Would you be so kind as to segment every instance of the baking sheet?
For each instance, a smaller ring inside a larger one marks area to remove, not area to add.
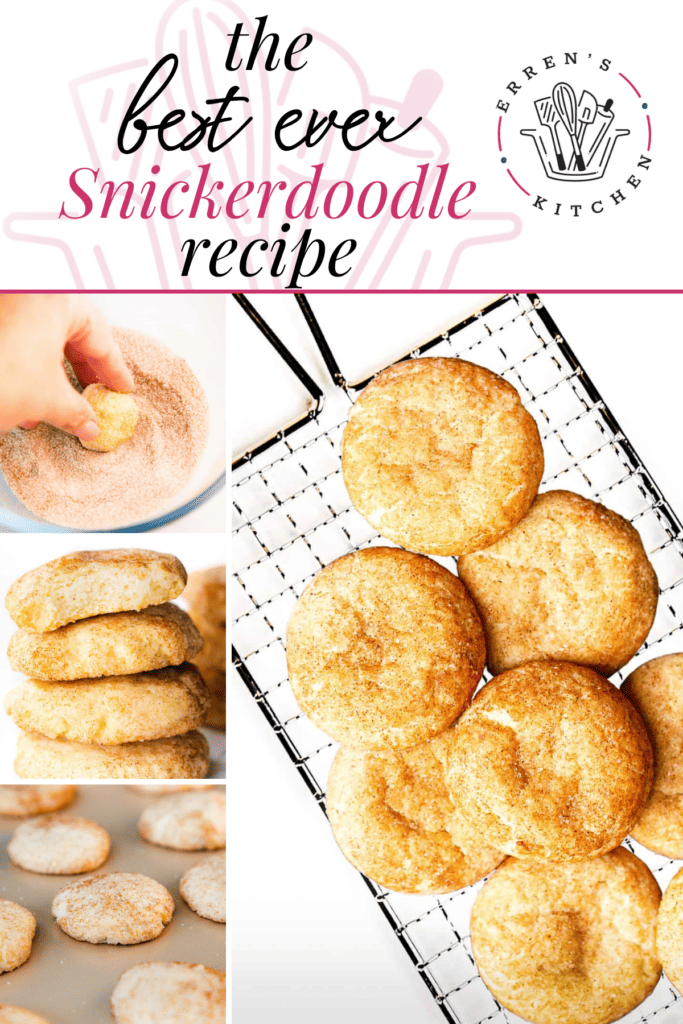
[[[125,784],[107,785],[96,783],[81,785],[75,801],[66,811],[94,820],[110,832],[112,843],[110,857],[98,871],[74,876],[54,876],[34,874],[14,866],[7,857],[6,846],[18,824],[24,819],[0,815],[0,898],[11,900],[29,909],[38,920],[30,959],[16,970],[0,975],[0,1003],[25,1007],[45,1017],[49,1024],[111,1024],[110,997],[120,973],[137,964],[150,961],[186,961],[225,971],[226,925],[203,919],[189,909],[179,893],[179,880],[186,869],[215,851],[188,852],[174,851],[154,846],[139,838],[137,821],[144,808],[157,799],[132,792]],[[157,939],[131,946],[95,945],[70,938],[55,924],[50,908],[55,893],[70,882],[106,871],[132,871],[150,876],[169,889],[176,905],[172,920]]]

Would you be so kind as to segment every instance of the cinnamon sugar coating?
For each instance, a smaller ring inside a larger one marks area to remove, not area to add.
[[[683,869],[681,869],[670,882],[662,898],[657,921],[656,947],[658,955],[668,978],[683,995]]]
[[[201,732],[192,731],[179,736],[108,746],[53,739],[34,732],[21,732],[18,738],[14,769],[20,778],[164,779],[170,778],[187,779],[205,778],[210,766],[208,743]]]
[[[116,1024],[213,1024],[225,1024],[226,974],[199,964],[175,962],[148,962],[131,967],[121,975],[111,997],[111,1010]]]
[[[72,883],[59,891],[52,902],[52,913],[61,929],[73,938],[92,943],[129,945],[147,941],[158,936],[171,919],[174,911],[174,902],[169,892],[159,883],[144,875],[126,872],[113,872],[98,875]]]

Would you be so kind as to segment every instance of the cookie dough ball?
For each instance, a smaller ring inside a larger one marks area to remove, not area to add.
[[[145,549],[123,548],[119,549],[74,552],[51,561],[28,572],[13,583],[6,596],[6,608],[16,625],[33,632],[48,632],[75,621],[97,615],[123,611],[138,610],[169,601],[181,593],[187,580],[185,568],[175,556]]]
[[[445,775],[455,742],[455,730],[451,728],[435,738],[408,750],[366,752],[345,748],[338,751],[329,776],[326,800],[327,812],[335,839],[348,860],[365,875],[387,888],[398,892],[439,894],[458,890],[482,878],[499,864],[504,856],[488,846],[474,831],[463,816],[457,794],[450,795],[445,783]]]
[[[213,855],[194,865],[185,872],[180,881],[180,894],[193,911],[205,918],[221,923],[226,922],[226,870],[225,853]]]
[[[375,547],[348,554],[325,567],[305,589],[291,616],[287,631],[287,659],[291,685],[299,705],[318,727],[344,745],[366,749],[411,747],[447,729],[467,704],[481,676],[485,660],[484,633],[474,605],[459,579],[429,558],[395,548]]]
[[[99,875],[72,883],[59,891],[52,902],[52,913],[61,929],[76,940],[98,943],[129,945],[147,941],[158,936],[171,919],[174,909],[173,899],[164,886],[147,876],[126,872],[113,872]]]
[[[180,736],[108,746],[48,738],[36,732],[21,732],[18,738],[14,768],[18,777],[120,779],[161,779],[168,778],[189,779],[206,777],[210,767],[208,742],[201,732],[192,731]]]
[[[37,633],[21,628],[9,639],[8,658],[11,668],[38,680],[76,680],[151,671],[191,660],[201,651],[202,640],[190,617],[175,604],[167,602],[138,611],[128,611],[86,618],[46,633]]]
[[[116,1024],[198,1024],[225,1024],[226,981],[224,972],[214,970],[203,965],[177,962],[148,962],[131,967],[121,975],[111,998],[111,1010]]]
[[[179,666],[133,675],[114,676],[91,681],[51,682],[24,680],[6,695],[3,706],[6,712],[19,727],[54,739],[74,741],[87,744],[115,745],[182,735],[203,724],[209,707],[208,691],[196,667],[186,662]]]
[[[32,913],[22,906],[7,900],[1,899],[0,904],[0,974],[16,969],[29,958],[36,929],[36,920]]]
[[[534,662],[502,674],[483,687],[458,722],[454,751],[446,781],[452,794],[459,799],[473,828],[496,848],[517,858],[556,861],[570,861],[596,857],[618,846],[633,827],[651,790],[653,755],[644,724],[631,703],[607,680],[586,668],[559,662]]]
[[[661,892],[648,867],[623,847],[599,858],[574,864],[533,864],[509,859],[485,884],[474,903],[471,922],[473,955],[482,978],[501,1005],[534,1024],[610,1024],[640,1004],[654,988],[662,972],[655,948],[655,927]]]
[[[138,407],[132,395],[113,391],[98,383],[87,385],[83,392],[83,396],[89,403],[94,412],[99,429],[99,433],[93,441],[79,441],[85,448],[100,452],[110,452],[131,437],[135,430],[139,415]]]
[[[44,1018],[39,1016],[29,1010],[4,1004],[0,1006],[0,1024],[49,1024]]]
[[[61,809],[72,803],[77,793],[77,787],[72,785],[1,785],[0,790],[0,814],[22,817]]]
[[[674,859],[683,859],[683,733],[681,729],[683,718],[683,654],[670,654],[644,663],[629,676],[621,690],[632,702],[644,720],[654,750],[654,779],[652,792],[631,832],[632,836],[649,849]]]
[[[96,869],[106,861],[110,848],[110,838],[105,829],[88,819],[68,814],[51,814],[23,823],[16,829],[7,849],[8,856],[15,865],[29,871],[44,874],[77,874]]]
[[[162,797],[146,808],[139,820],[140,835],[149,842],[159,846],[181,850],[211,850],[224,848],[226,844],[226,811],[224,790],[210,789],[195,790]]]
[[[379,533],[411,550],[435,555],[456,555],[486,547],[508,532],[526,513],[537,492],[544,466],[542,445],[535,421],[523,406],[516,390],[499,376],[478,365],[454,358],[422,358],[407,360],[386,369],[362,392],[349,414],[342,445],[343,477],[353,504]]]
[[[658,581],[636,530],[625,518],[597,503],[570,492],[558,490],[539,494],[526,517],[504,538],[483,551],[463,556],[458,562],[458,573],[476,602],[486,633],[489,669],[495,674],[529,661],[551,659],[571,661],[610,675],[628,662],[645,640],[653,623],[658,597]]]
[[[671,880],[662,898],[657,921],[656,946],[658,956],[669,979],[683,995],[683,868]]]

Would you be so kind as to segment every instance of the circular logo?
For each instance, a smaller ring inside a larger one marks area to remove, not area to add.
[[[552,216],[586,217],[625,207],[642,187],[651,168],[652,125],[647,102],[629,71],[620,71],[612,59],[596,53],[572,51],[543,56],[520,70],[505,86],[497,103],[497,146],[501,166],[513,186],[537,210]]]

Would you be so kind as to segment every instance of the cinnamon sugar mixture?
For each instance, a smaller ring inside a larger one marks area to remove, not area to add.
[[[139,419],[133,436],[113,451],[103,453],[85,449],[77,438],[44,423],[32,430],[15,429],[0,435],[0,466],[11,489],[30,511],[54,524],[87,530],[105,530],[135,524],[163,508],[188,482],[205,448],[208,434],[208,405],[201,386],[186,362],[161,344],[138,332],[114,327],[114,333],[136,383],[133,394],[139,410]]]

